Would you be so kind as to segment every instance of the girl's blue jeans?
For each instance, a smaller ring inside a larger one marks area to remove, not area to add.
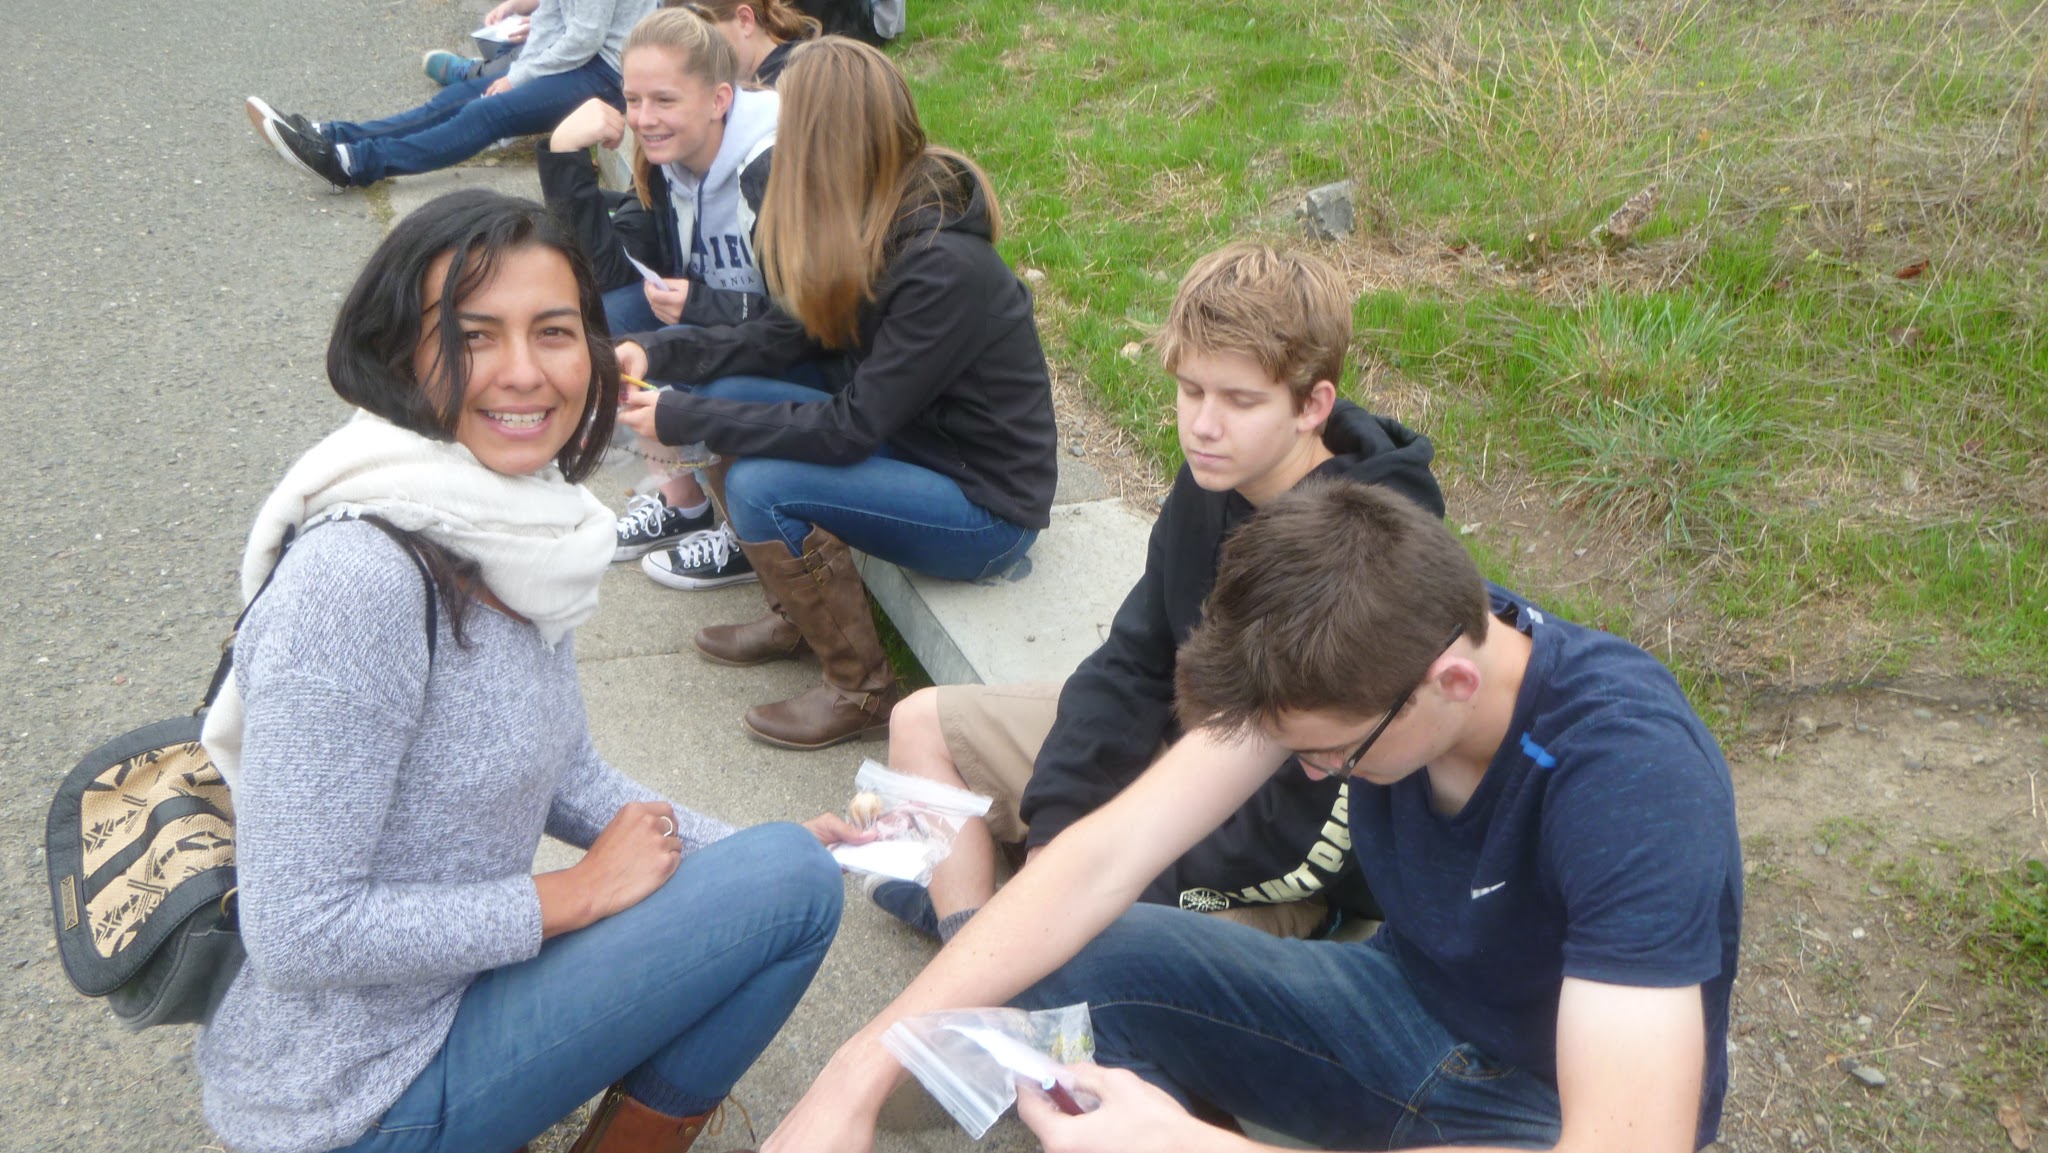
[[[1390,953],[1364,942],[1294,941],[1199,913],[1142,903],[1134,907],[1070,961],[1014,1002],[1027,1010],[1088,1002],[1100,1063],[1130,1069],[1187,1103],[1193,1098],[1326,1150],[1477,1144],[1550,1149],[1560,1134],[1561,1116],[1556,1086],[1527,1070],[1499,1063],[1448,1032],[1421,1004]]]
[[[448,85],[426,103],[396,116],[368,122],[322,121],[320,130],[330,143],[347,146],[346,164],[352,185],[366,185],[386,177],[432,171],[455,165],[503,138],[551,132],[567,114],[592,97],[602,98],[616,107],[623,107],[620,75],[600,57],[594,57],[576,70],[533,78],[496,96],[482,96],[493,80],[478,77]]]
[[[836,932],[844,891],[838,867],[809,831],[789,823],[749,828],[690,855],[658,892],[619,914],[546,942],[535,959],[483,973],[466,989],[443,1049],[367,1133],[347,1149],[352,1153],[501,1153],[532,1139],[616,1080],[640,1102],[671,1116],[701,1115],[723,1099],[778,1031],[809,985]]]
[[[793,556],[803,554],[803,542],[814,526],[826,530],[857,550],[930,576],[965,582],[1002,574],[1031,548],[1038,531],[1015,526],[967,499],[954,479],[893,457],[886,448],[856,464],[838,466],[762,457],[740,458],[726,475],[726,510],[735,533],[743,541],[783,540]],[[764,402],[828,403],[829,393],[789,382],[750,377],[732,377],[712,382],[700,391],[709,397]]]

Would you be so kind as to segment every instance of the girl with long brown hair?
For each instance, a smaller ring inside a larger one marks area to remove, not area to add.
[[[934,577],[974,581],[1010,573],[1048,522],[1057,466],[1050,384],[1028,292],[993,247],[1000,219],[987,178],[966,158],[928,143],[901,73],[878,50],[829,36],[798,49],[778,82],[783,104],[777,151],[757,232],[762,269],[778,309],[738,326],[665,330],[618,345],[627,372],[705,387],[623,397],[620,422],[669,445],[702,441],[733,464],[708,474],[729,518],[729,528],[642,560],[651,576],[683,588],[722,584],[749,568],[760,577],[772,611],[760,621],[700,630],[695,645],[711,661],[744,666],[816,651],[826,682],[795,699],[749,708],[743,724],[752,735],[783,747],[816,748],[884,730],[896,691],[848,546]],[[789,369],[823,351],[842,353],[851,375],[835,392],[788,383]]]

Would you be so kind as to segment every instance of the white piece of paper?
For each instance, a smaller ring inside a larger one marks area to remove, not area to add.
[[[915,881],[925,870],[927,846],[920,841],[879,841],[858,845],[835,845],[829,852],[847,870],[879,875],[900,880]]]
[[[637,270],[646,282],[658,288],[667,288],[666,283],[663,277],[649,266],[632,256],[629,251],[625,255],[630,264]]]
[[[479,40],[501,43],[510,43],[513,34],[526,30],[529,26],[529,19],[524,16],[511,16],[492,24],[483,26],[471,33],[472,37]]]

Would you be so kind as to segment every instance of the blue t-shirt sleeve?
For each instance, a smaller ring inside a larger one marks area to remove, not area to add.
[[[1565,912],[1563,976],[1628,986],[1675,987],[1704,983],[1719,974],[1723,963],[1719,912],[1732,863],[1725,816],[1731,805],[1723,762],[1693,727],[1674,717],[1602,716],[1558,737],[1548,748],[1560,759],[1546,809],[1542,841]]]

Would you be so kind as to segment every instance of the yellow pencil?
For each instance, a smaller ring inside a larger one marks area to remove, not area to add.
[[[630,375],[622,374],[621,378],[624,382],[635,387],[646,390],[658,390],[658,386]]]

